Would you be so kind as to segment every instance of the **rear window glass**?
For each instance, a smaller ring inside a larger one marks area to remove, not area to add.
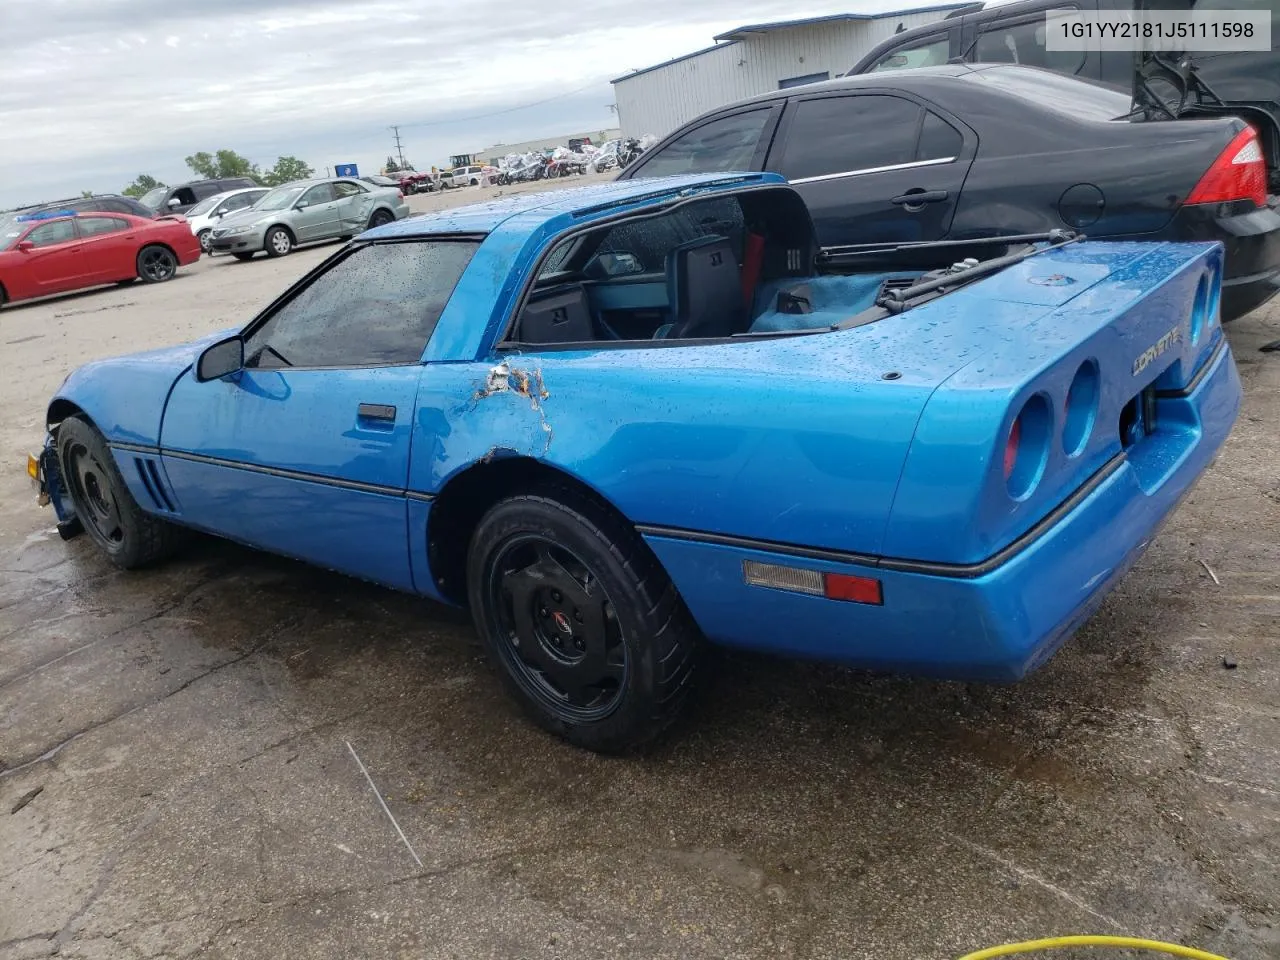
[[[1128,95],[1080,80],[1033,68],[992,68],[965,75],[967,81],[986,84],[1060,114],[1083,120],[1104,121],[1118,119],[1130,112],[1132,101]]]

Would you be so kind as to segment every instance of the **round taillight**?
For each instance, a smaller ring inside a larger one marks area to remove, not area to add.
[[[1020,442],[1021,424],[1021,418],[1014,420],[1009,432],[1004,453],[1003,470],[1006,481],[1010,479],[1016,466]]]
[[[1083,452],[1092,433],[1098,410],[1100,391],[1100,374],[1096,360],[1090,359],[1082,363],[1075,375],[1068,390],[1064,411],[1063,448],[1068,457],[1074,457]]]
[[[1022,500],[1031,495],[1042,476],[1048,459],[1053,413],[1049,400],[1045,394],[1037,393],[1028,399],[1010,426],[1004,449],[1003,470],[1009,494],[1015,499]]]

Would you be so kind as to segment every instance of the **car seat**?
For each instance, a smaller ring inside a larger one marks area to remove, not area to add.
[[[520,322],[520,340],[525,343],[548,344],[589,342],[595,339],[591,318],[591,311],[586,291],[580,285],[571,289],[548,296],[528,304],[522,312]]]
[[[727,338],[746,329],[748,316],[743,300],[741,272],[729,240],[722,236],[707,236],[679,245],[668,253],[666,267],[668,298],[673,320],[654,333],[654,339]]]

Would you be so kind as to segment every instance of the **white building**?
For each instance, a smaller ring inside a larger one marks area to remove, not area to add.
[[[612,80],[621,129],[626,136],[664,135],[690,119],[719,106],[776,89],[829,79],[847,72],[869,49],[897,32],[940,20],[952,11],[973,6],[969,3],[954,3],[879,14],[840,14],[808,19],[743,26],[714,37],[715,45]]]

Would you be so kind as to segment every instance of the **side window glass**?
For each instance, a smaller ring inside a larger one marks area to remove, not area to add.
[[[345,367],[417,363],[452,292],[479,244],[465,241],[419,241],[377,244],[359,248],[335,264],[280,308],[246,342],[247,364],[259,367]]]
[[[333,185],[336,196],[340,199],[360,194],[366,192],[352,182],[338,182]]]
[[[306,205],[313,206],[334,200],[334,190],[332,184],[325,183],[311,188],[302,196]]]
[[[732,171],[749,169],[762,133],[770,115],[769,108],[740,113],[710,121],[690,131],[646,159],[637,172],[637,176],[652,177],[704,172]]]
[[[973,59],[979,62],[992,62],[1011,63],[1042,68],[1065,74],[1074,74],[1084,65],[1086,51],[1047,51],[1046,46],[1046,19],[1042,17],[1035,20],[1017,24],[994,25],[990,28],[980,31],[974,49]],[[1076,8],[1058,8],[1065,12]]]
[[[79,220],[79,230],[82,237],[90,237],[127,230],[130,224],[120,218],[105,217],[84,217]]]
[[[955,159],[960,153],[963,146],[963,136],[956,128],[931,111],[926,111],[916,156],[916,160],[928,160]]]
[[[26,238],[37,247],[45,247],[70,241],[76,239],[75,220],[67,219],[44,224],[31,231]]]
[[[789,180],[852,172],[912,162],[915,158],[917,129],[922,108],[912,101],[884,95],[830,97],[799,101],[793,105],[795,114],[789,125],[782,157],[775,167]]]
[[[949,57],[950,40],[945,35],[943,38],[919,45],[897,49],[888,54],[871,67],[870,72],[931,66],[945,64]]]

